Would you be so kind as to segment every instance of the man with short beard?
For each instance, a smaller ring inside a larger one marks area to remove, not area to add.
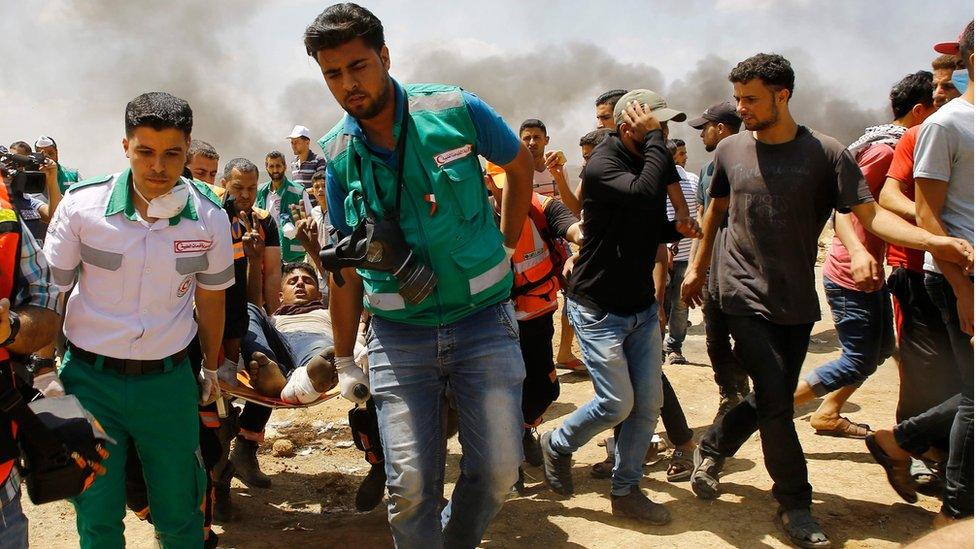
[[[389,75],[391,60],[380,20],[367,9],[350,3],[329,6],[305,31],[306,52],[317,62],[328,88],[347,115],[319,142],[328,162],[326,191],[330,218],[342,242],[335,250],[334,279],[329,295],[339,381],[342,396],[359,404],[369,397],[355,387],[371,384],[382,436],[390,496],[389,523],[397,547],[475,547],[517,479],[522,437],[521,385],[525,374],[510,293],[513,283],[511,260],[531,200],[532,158],[515,134],[487,104],[459,87],[439,84],[400,84]],[[442,508],[444,474],[442,413],[444,392],[449,386],[456,397],[463,454],[460,476],[448,505]],[[479,155],[501,166],[509,177],[503,193],[499,232],[484,187]],[[354,362],[353,349],[363,307],[373,314],[368,341],[369,378]],[[353,239],[358,243],[375,227],[367,258],[344,252]]]
[[[954,84],[952,78],[954,71],[966,68],[960,57],[953,55],[943,54],[933,60],[931,64],[932,68],[934,89],[934,103],[937,108],[960,96],[961,92]]]
[[[787,104],[793,92],[794,74],[788,60],[776,54],[758,54],[738,64],[729,75],[740,116],[748,131],[729,138],[717,146],[710,204],[704,218],[704,238],[682,287],[682,297],[690,305],[701,305],[707,262],[711,261],[711,280],[745,368],[753,379],[755,392],[729,411],[706,431],[696,452],[692,488],[700,499],[713,499],[719,495],[718,477],[725,462],[759,429],[767,469],[773,479],[773,493],[779,503],[778,520],[793,543],[803,547],[829,547],[830,542],[811,513],[812,489],[807,480],[806,464],[793,421],[793,394],[806,353],[813,325],[820,315],[814,277],[818,238],[832,210],[854,213],[866,230],[897,244],[927,249],[950,262],[972,267],[972,246],[963,240],[931,235],[876,205],[852,155],[836,140],[795,123]],[[721,248],[712,254],[716,233],[727,214],[728,222]],[[852,247],[857,243],[848,237],[844,243]]]
[[[738,358],[733,350],[730,333],[719,308],[717,299],[706,289],[702,309],[706,339],[706,349],[714,375],[714,379],[719,388],[720,400],[715,418],[720,417],[737,404],[749,393],[749,383],[747,375],[740,365]],[[711,105],[697,118],[688,122],[690,126],[701,131],[700,136],[707,152],[713,152],[722,140],[739,132],[741,121],[733,105],[726,101]],[[697,218],[701,224],[710,198],[708,193],[715,168],[714,160],[710,160],[700,171],[697,198]],[[691,255],[693,259],[700,241],[695,239]]]
[[[305,250],[297,236],[291,212],[291,207],[301,205],[305,212],[312,212],[312,206],[308,191],[299,184],[291,181],[285,175],[285,156],[280,151],[272,151],[266,155],[265,167],[270,179],[259,186],[257,193],[256,206],[268,211],[270,215],[278,224],[281,247],[281,260],[286,263],[301,261],[305,255]]]
[[[219,155],[215,148],[209,143],[205,141],[195,139],[191,141],[187,156],[186,166],[193,178],[212,186],[215,185],[218,169]]]

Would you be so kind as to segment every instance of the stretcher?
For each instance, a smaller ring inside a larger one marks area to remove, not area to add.
[[[338,387],[331,391],[325,392],[317,400],[304,404],[290,403],[275,397],[269,397],[259,394],[253,387],[250,382],[250,377],[246,371],[242,370],[237,372],[237,385],[235,386],[228,383],[222,379],[219,380],[219,385],[221,390],[224,394],[263,406],[271,408],[303,408],[313,406],[335,397],[339,395]]]

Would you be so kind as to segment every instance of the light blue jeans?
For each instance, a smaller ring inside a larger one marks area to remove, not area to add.
[[[636,314],[622,316],[587,307],[567,298],[568,317],[577,335],[586,365],[595,389],[595,397],[570,415],[551,436],[550,442],[555,451],[571,454],[601,432],[620,424],[620,433],[616,442],[615,463],[611,485],[612,495],[625,495],[638,486],[643,475],[642,467],[663,403],[661,356],[662,341],[658,323],[657,304]]]
[[[28,547],[28,520],[23,511],[21,501],[20,478],[15,469],[0,487],[0,548],[8,549],[19,549]]]
[[[476,547],[516,481],[522,456],[523,421],[521,407],[522,384],[525,374],[514,310],[509,301],[482,310],[449,325],[437,327],[415,326],[374,317],[367,335],[371,389],[377,409],[389,491],[389,523],[397,548]],[[459,417],[459,438],[463,452],[457,484],[447,507],[441,511],[444,483],[445,450],[442,417],[444,394],[449,390],[454,397]]]

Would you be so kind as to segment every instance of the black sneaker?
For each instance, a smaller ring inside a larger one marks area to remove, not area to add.
[[[621,496],[611,495],[611,507],[613,516],[635,519],[653,525],[664,525],[670,522],[671,514],[664,505],[652,501],[638,488],[634,488],[627,495]]]
[[[370,471],[361,483],[357,491],[355,502],[356,510],[360,512],[367,512],[372,510],[382,501],[385,491],[386,476],[384,462],[379,462],[371,465]]]
[[[537,467],[541,467],[543,463],[542,451],[534,428],[526,428],[524,431],[522,441],[524,456],[524,460],[530,465]]]
[[[230,483],[214,483],[214,522],[224,524],[236,521],[240,516],[239,512],[231,502]]]
[[[556,493],[565,496],[573,495],[574,490],[572,474],[572,454],[562,454],[553,449],[550,443],[551,430],[541,436],[540,442],[543,458],[544,477],[547,485]]]
[[[691,477],[692,490],[699,499],[709,500],[717,498],[719,494],[719,483],[718,478],[724,465],[724,458],[717,459],[702,455],[700,447],[697,447],[694,453],[694,470]]]

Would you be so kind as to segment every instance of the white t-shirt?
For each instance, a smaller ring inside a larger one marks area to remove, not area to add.
[[[292,353],[298,367],[306,365],[309,361],[333,345],[331,318],[327,309],[320,309],[305,313],[290,315],[276,315],[271,317],[272,324],[285,339]],[[354,356],[358,358],[365,353],[365,338],[361,335],[362,329],[357,332],[357,340],[355,345]]]
[[[960,97],[949,102],[926,120],[919,131],[914,152],[914,177],[948,182],[947,192],[940,218],[949,236],[960,238],[973,244],[974,234],[974,106]],[[940,272],[930,253],[925,253],[924,270]]]
[[[547,168],[542,171],[533,171],[533,191],[546,196],[557,197],[558,199],[559,195],[555,180]]]

